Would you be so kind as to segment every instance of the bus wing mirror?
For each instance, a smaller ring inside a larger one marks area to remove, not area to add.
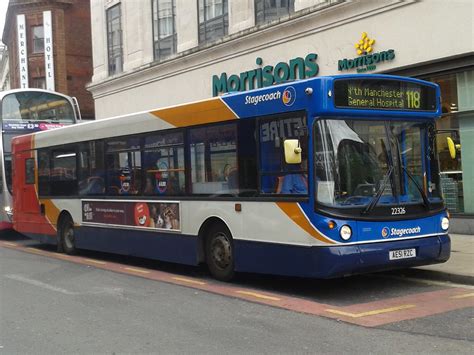
[[[452,138],[451,137],[447,137],[447,141],[448,147],[449,152],[452,159],[456,159],[457,151],[461,149],[461,144],[455,144]]]
[[[285,162],[288,164],[297,164],[301,163],[302,159],[301,156],[302,151],[299,140],[297,139],[288,139],[284,141]]]

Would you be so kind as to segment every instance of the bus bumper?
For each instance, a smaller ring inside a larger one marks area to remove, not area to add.
[[[13,229],[13,224],[11,222],[1,221],[0,224],[0,231],[3,230],[9,230]]]
[[[333,246],[327,247],[304,247],[273,245],[257,246],[258,251],[255,247],[245,246],[246,252],[244,257],[236,257],[236,270],[254,272],[325,279],[404,268],[445,262],[449,259],[451,248],[450,236],[444,235],[397,241],[390,241],[377,243]],[[393,260],[389,258],[390,250],[416,249],[416,257]],[[238,251],[235,255],[242,255]],[[239,249],[238,244],[235,249]]]

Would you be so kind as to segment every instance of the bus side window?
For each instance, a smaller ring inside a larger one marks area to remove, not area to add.
[[[107,153],[106,157],[107,173],[107,194],[112,195],[135,195],[141,193],[141,178],[142,170],[140,146],[140,137],[131,137],[114,139],[107,142]]]
[[[40,149],[38,152],[38,177],[39,191],[39,195],[47,196],[51,194],[50,175],[51,166],[50,165],[50,153],[49,149]]]
[[[234,179],[238,176],[237,153],[237,123],[230,124],[222,124],[199,128],[190,129],[191,179],[192,177],[192,193],[194,194],[233,195],[238,193],[238,189],[233,188],[239,183]],[[236,175],[231,177],[231,182],[232,186],[229,185],[229,175],[231,172]]]
[[[143,163],[145,175],[145,186],[143,192],[146,195],[158,195],[165,196],[182,195],[185,191],[185,174],[184,151],[184,144],[183,131],[178,131],[155,133],[149,135],[145,137],[143,156]]]
[[[52,152],[50,180],[50,193],[54,196],[73,196],[77,194],[77,190],[76,151],[74,146],[69,147],[65,146],[53,150]]]
[[[308,170],[307,159],[308,149],[306,129],[307,125],[304,113],[298,112],[297,113],[281,114],[263,118],[259,120],[260,152],[260,192],[264,194],[288,194],[307,195],[308,191],[307,182],[307,176]],[[302,162],[299,164],[286,164],[284,156],[284,141],[287,139],[297,139],[301,145],[302,153]]]
[[[35,162],[33,158],[29,158],[25,160],[25,183],[28,184],[34,184],[35,182]]]
[[[81,143],[79,150],[78,172],[79,188],[79,195],[102,195],[105,191],[105,173],[103,157],[103,142],[99,141],[91,141],[93,142]]]

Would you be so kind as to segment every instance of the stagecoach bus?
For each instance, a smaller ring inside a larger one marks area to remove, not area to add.
[[[0,91],[0,115],[2,131],[0,135],[0,230],[7,230],[12,228],[12,174],[11,141],[13,137],[24,134],[52,129],[75,123],[80,115],[77,101],[73,98],[55,92],[38,89],[16,89],[18,90]]]
[[[16,230],[42,242],[57,245],[59,250],[71,254],[83,249],[130,255],[192,265],[206,263],[212,275],[219,280],[230,280],[235,272],[251,272],[321,278],[327,278],[444,262],[450,256],[449,219],[441,197],[438,164],[435,154],[434,121],[441,115],[439,87],[434,84],[414,79],[383,75],[349,75],[315,78],[244,92],[234,93],[193,103],[111,118],[14,138],[14,226]]]

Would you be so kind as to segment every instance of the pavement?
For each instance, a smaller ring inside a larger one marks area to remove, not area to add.
[[[421,277],[436,280],[462,284],[474,285],[474,235],[450,234],[451,240],[451,254],[450,259],[446,262],[441,264],[437,264],[419,267],[408,270],[409,274],[413,273],[414,276],[415,272],[417,278]],[[408,274],[405,276],[413,276]]]

